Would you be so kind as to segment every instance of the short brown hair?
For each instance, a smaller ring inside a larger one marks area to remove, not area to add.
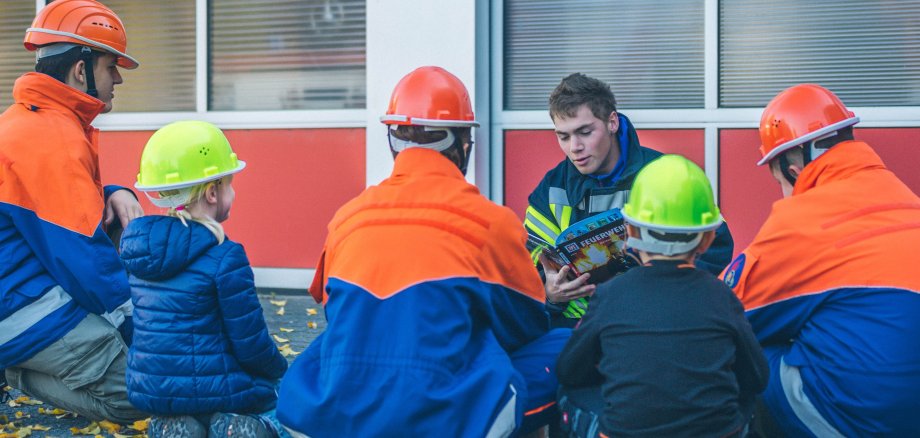
[[[616,101],[613,93],[608,85],[602,81],[585,75],[581,73],[574,73],[564,78],[549,96],[549,108],[550,116],[554,120],[558,117],[573,117],[582,105],[587,105],[595,117],[601,120],[607,120],[612,112],[616,111]]]

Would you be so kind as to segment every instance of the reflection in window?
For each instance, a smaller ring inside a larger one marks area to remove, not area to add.
[[[364,108],[366,104],[365,2],[356,0],[221,0],[209,2],[210,14],[209,44],[210,50],[210,81],[209,110],[255,110]]]
[[[158,1],[114,0],[103,0],[104,4],[113,10],[124,22],[128,38],[128,53],[140,62],[140,67],[134,70],[120,70],[125,82],[115,88],[114,112],[195,111],[195,79],[196,70],[195,59],[195,0],[171,0],[167,6]]]
[[[34,53],[26,50],[23,45],[25,31],[31,24],[36,12],[35,1],[1,1],[0,6],[0,53],[3,53],[0,57],[0,113],[13,103],[12,96],[13,84],[18,77],[27,72],[34,71],[35,59]]]
[[[829,2],[806,2],[798,0],[734,0],[720,2],[720,107],[763,107],[778,92],[792,85],[808,82],[818,83],[832,90],[849,106],[920,106],[920,0],[888,0],[874,1],[852,0]]]
[[[562,78],[573,72],[581,72],[609,83],[618,101],[618,108],[701,108],[704,104],[704,0],[628,1],[571,0],[563,2],[551,0],[505,0],[504,6],[504,105],[506,110],[546,110],[549,94]]]

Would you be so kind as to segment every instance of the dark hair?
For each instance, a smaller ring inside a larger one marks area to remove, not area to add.
[[[390,135],[402,140],[409,141],[420,144],[434,143],[443,139],[448,135],[443,131],[427,131],[424,126],[410,125],[401,125],[395,130],[389,130]],[[463,153],[463,144],[472,142],[471,134],[472,132],[471,128],[465,127],[454,127],[450,128],[455,137],[454,144],[440,153],[447,157],[465,171],[465,162],[466,158]]]
[[[54,78],[62,82],[66,82],[66,77],[71,67],[80,60],[83,46],[76,46],[62,53],[55,55],[42,58],[36,62],[35,69],[36,72],[45,74]],[[92,53],[92,64],[88,67],[92,69],[96,65],[98,57],[103,53],[93,50]]]
[[[549,109],[550,115],[554,120],[558,117],[573,117],[581,105],[587,105],[595,117],[601,120],[607,120],[612,112],[616,111],[616,99],[608,84],[595,78],[589,77],[581,73],[574,73],[564,78],[549,96]]]

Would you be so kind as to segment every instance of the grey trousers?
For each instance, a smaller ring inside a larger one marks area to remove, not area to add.
[[[6,369],[6,376],[10,385],[30,396],[56,407],[71,411],[95,421],[108,420],[115,423],[126,424],[150,416],[133,407],[128,400],[125,377],[127,347],[116,329],[99,315],[90,314],[66,335],[26,361]]]

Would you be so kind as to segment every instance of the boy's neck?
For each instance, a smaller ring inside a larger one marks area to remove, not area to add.
[[[651,253],[644,251],[638,251],[640,259],[643,265],[648,264],[652,261],[658,260],[671,261],[680,261],[693,264],[696,254],[695,252],[686,253],[669,256],[663,254]]]

